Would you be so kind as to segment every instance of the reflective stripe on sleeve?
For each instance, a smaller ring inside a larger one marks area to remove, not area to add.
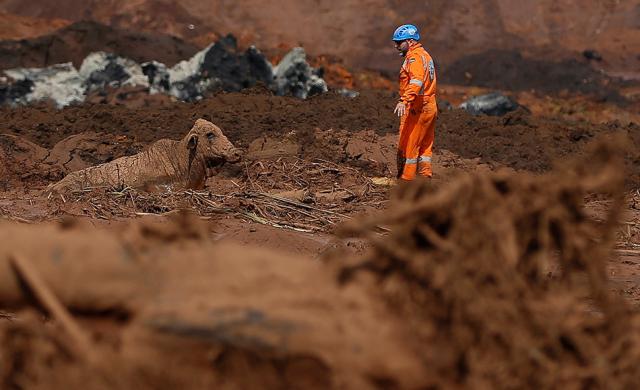
[[[432,162],[432,158],[429,156],[420,156],[417,160],[420,162],[427,162],[431,163]]]
[[[417,158],[406,158],[405,160],[405,164],[417,164],[418,160]]]
[[[409,84],[412,84],[417,85],[421,87],[423,86],[423,82],[421,80],[415,79],[411,79],[409,82]]]
[[[427,68],[426,57],[423,55],[421,55],[422,60],[423,64],[423,69],[425,76],[425,81],[426,83],[427,72]],[[424,82],[421,84],[421,88],[418,94],[420,95],[424,95],[424,91],[425,87]]]

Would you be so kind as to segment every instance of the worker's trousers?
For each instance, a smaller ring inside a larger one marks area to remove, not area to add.
[[[401,118],[400,127],[400,135],[398,149],[398,178],[405,180],[411,180],[415,179],[416,175],[427,177],[432,177],[432,152],[437,114],[437,107],[435,96],[421,96],[411,103],[410,108],[405,115]]]

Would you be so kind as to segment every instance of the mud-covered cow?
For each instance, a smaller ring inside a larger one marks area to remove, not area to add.
[[[127,187],[149,189],[157,185],[175,185],[182,188],[203,189],[206,178],[215,175],[226,162],[236,162],[240,160],[240,153],[225,136],[219,127],[206,120],[198,119],[185,137],[179,141],[164,139],[157,141],[144,151],[132,156],[121,157],[113,161],[73,172],[58,182],[49,186],[47,190],[55,192],[69,192],[98,187]]]

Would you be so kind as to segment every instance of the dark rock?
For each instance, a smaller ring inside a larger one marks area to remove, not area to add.
[[[226,37],[220,40],[210,47],[206,53],[200,68],[201,77],[206,78],[215,78],[219,79],[223,90],[228,91],[239,91],[246,88],[251,87],[259,81],[265,83],[270,83],[272,80],[271,66],[263,55],[254,47],[248,49],[245,53],[237,54],[237,43],[235,37],[231,35],[227,35]]]
[[[261,52],[254,46],[250,46],[247,50],[244,55],[249,65],[250,72],[256,80],[256,84],[270,85],[273,84],[273,66],[267,59],[262,52]]]
[[[278,95],[289,95],[301,98],[306,98],[313,95],[327,92],[328,88],[324,80],[316,74],[314,69],[307,63],[305,50],[300,47],[296,47],[286,54],[274,69],[275,85],[275,93]]]
[[[273,75],[271,65],[263,54],[254,47],[250,47],[243,53],[237,53],[237,45],[235,37],[228,35],[197,54],[189,60],[181,62],[169,70],[170,93],[181,100],[190,101],[202,99],[205,94],[218,90],[235,92],[255,86],[258,82],[270,86],[273,82]]]
[[[603,58],[599,52],[595,50],[591,50],[589,49],[583,51],[582,54],[585,58],[589,60],[601,61],[604,59]]]
[[[19,100],[23,100],[34,88],[34,81],[27,79],[23,79],[13,82],[8,81],[10,80],[0,81],[0,105],[9,104]]]
[[[168,70],[165,64],[155,61],[146,62],[141,65],[142,70],[143,74],[147,77],[150,88],[150,92],[161,92],[168,93],[171,87],[170,84],[170,78]]]
[[[448,111],[453,109],[453,107],[450,102],[449,102],[445,100],[437,99],[437,103],[438,111],[441,112]]]

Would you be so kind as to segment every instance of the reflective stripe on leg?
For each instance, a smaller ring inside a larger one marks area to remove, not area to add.
[[[418,172],[419,176],[432,177],[432,160],[431,156],[420,156],[418,159]]]
[[[404,165],[401,177],[400,178],[404,180],[414,180],[416,175],[417,168],[417,164],[415,163],[409,163]]]

